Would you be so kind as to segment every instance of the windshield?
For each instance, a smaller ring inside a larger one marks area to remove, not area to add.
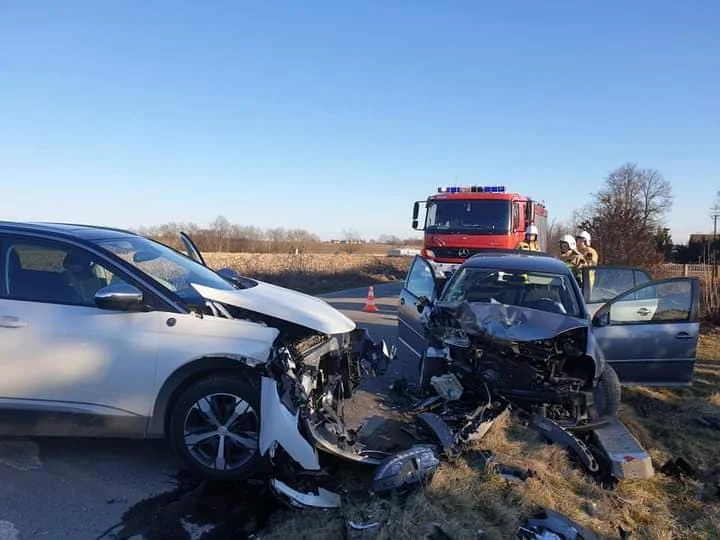
[[[433,231],[460,231],[479,234],[505,234],[509,232],[510,226],[510,201],[504,200],[441,200],[430,202],[427,207],[426,230]]]
[[[199,295],[191,286],[192,283],[223,290],[234,290],[231,284],[210,269],[196,262],[164,245],[142,237],[128,237],[128,238],[94,241],[99,246],[130,263],[146,275],[186,300]]]
[[[441,300],[445,302],[462,303],[462,302],[499,303],[514,306],[530,308],[582,318],[582,310],[569,276],[536,272],[500,271],[496,269],[489,269],[466,267],[458,271],[445,288]]]

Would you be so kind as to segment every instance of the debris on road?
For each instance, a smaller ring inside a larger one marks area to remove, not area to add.
[[[525,525],[520,527],[517,534],[519,539],[528,540],[599,540],[599,537],[589,530],[581,526],[560,513],[547,508],[543,508],[537,512],[528,520]]]
[[[696,469],[682,457],[678,457],[667,461],[660,469],[660,472],[665,475],[676,478],[688,477],[689,478],[696,478]]]
[[[387,458],[378,466],[373,479],[371,490],[373,494],[384,495],[393,492],[402,492],[410,488],[417,487],[429,481],[440,463],[432,446],[416,446]]]
[[[358,523],[351,520],[347,521],[351,529],[356,530],[365,530],[373,528],[379,526],[379,522],[363,523]]]

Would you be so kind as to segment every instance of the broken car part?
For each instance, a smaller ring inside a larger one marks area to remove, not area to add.
[[[624,424],[618,418],[611,418],[607,424],[593,430],[591,438],[594,442],[593,446],[599,449],[610,464],[611,474],[618,479],[648,479],[654,477],[654,470],[650,456],[644,449]]]
[[[425,412],[418,415],[417,419],[421,426],[431,432],[440,444],[445,455],[449,458],[455,458],[460,454],[460,450],[456,444],[456,439],[454,434],[447,424],[436,414],[431,412]]]
[[[600,540],[599,537],[589,530],[557,512],[549,509],[543,508],[531,517],[524,526],[520,527],[517,534],[519,539],[528,540]]]
[[[291,506],[298,508],[339,508],[341,504],[340,496],[323,488],[318,488],[318,493],[304,493],[294,489],[281,481],[276,479],[272,479],[270,484],[273,491],[279,498]]]
[[[373,528],[379,526],[379,522],[363,523],[358,523],[351,520],[347,521],[351,529],[356,530],[365,530]]]
[[[544,418],[538,415],[533,415],[530,425],[537,429],[540,433],[548,439],[566,449],[571,449],[591,474],[599,471],[599,465],[597,461],[585,444],[571,433],[563,428],[559,425],[548,418]]]
[[[668,461],[660,468],[660,472],[665,475],[677,478],[687,477],[688,478],[696,478],[697,474],[695,468],[682,457],[678,457]]]
[[[432,447],[423,445],[414,447],[396,454],[388,458],[379,465],[375,473],[372,483],[371,491],[377,495],[381,495],[419,485],[428,481],[432,476],[440,463]]]
[[[586,322],[563,314],[490,302],[437,302],[426,317],[427,350],[421,361],[420,384],[427,388],[445,382],[436,390],[447,399],[451,397],[449,378],[437,379],[452,374],[459,382],[464,392],[478,390],[486,383],[491,394],[530,412],[537,412],[565,426],[581,425],[615,413],[618,404],[614,398],[619,395],[619,384],[616,377],[602,376],[603,370],[611,370],[597,350],[593,336]]]
[[[299,430],[299,412],[292,414],[281,401],[277,391],[277,385],[276,380],[263,376],[261,390],[261,425],[259,441],[259,448],[261,455],[265,455],[272,450],[274,444],[279,444],[288,454],[294,460],[303,468],[307,470],[319,470],[320,466],[317,454],[315,450],[302,435]]]
[[[463,392],[463,388],[460,382],[454,374],[450,373],[444,375],[431,377],[430,382],[433,387],[442,398],[447,401],[454,401],[459,400]]]

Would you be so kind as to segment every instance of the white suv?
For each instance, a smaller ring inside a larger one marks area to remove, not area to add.
[[[151,438],[167,436],[188,466],[210,477],[226,481],[246,476],[263,456],[277,460],[279,447],[305,470],[318,470],[315,440],[304,423],[320,401],[346,394],[352,385],[351,352],[356,329],[352,321],[320,299],[228,273],[220,274],[206,267],[192,244],[187,256],[164,245],[123,230],[63,224],[0,222],[0,436],[105,436]],[[320,443],[327,450],[333,444]]]

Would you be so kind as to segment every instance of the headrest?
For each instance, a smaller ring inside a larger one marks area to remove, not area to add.
[[[68,252],[63,261],[63,267],[70,272],[76,275],[86,275],[91,274],[92,263],[87,258],[78,256]]]

